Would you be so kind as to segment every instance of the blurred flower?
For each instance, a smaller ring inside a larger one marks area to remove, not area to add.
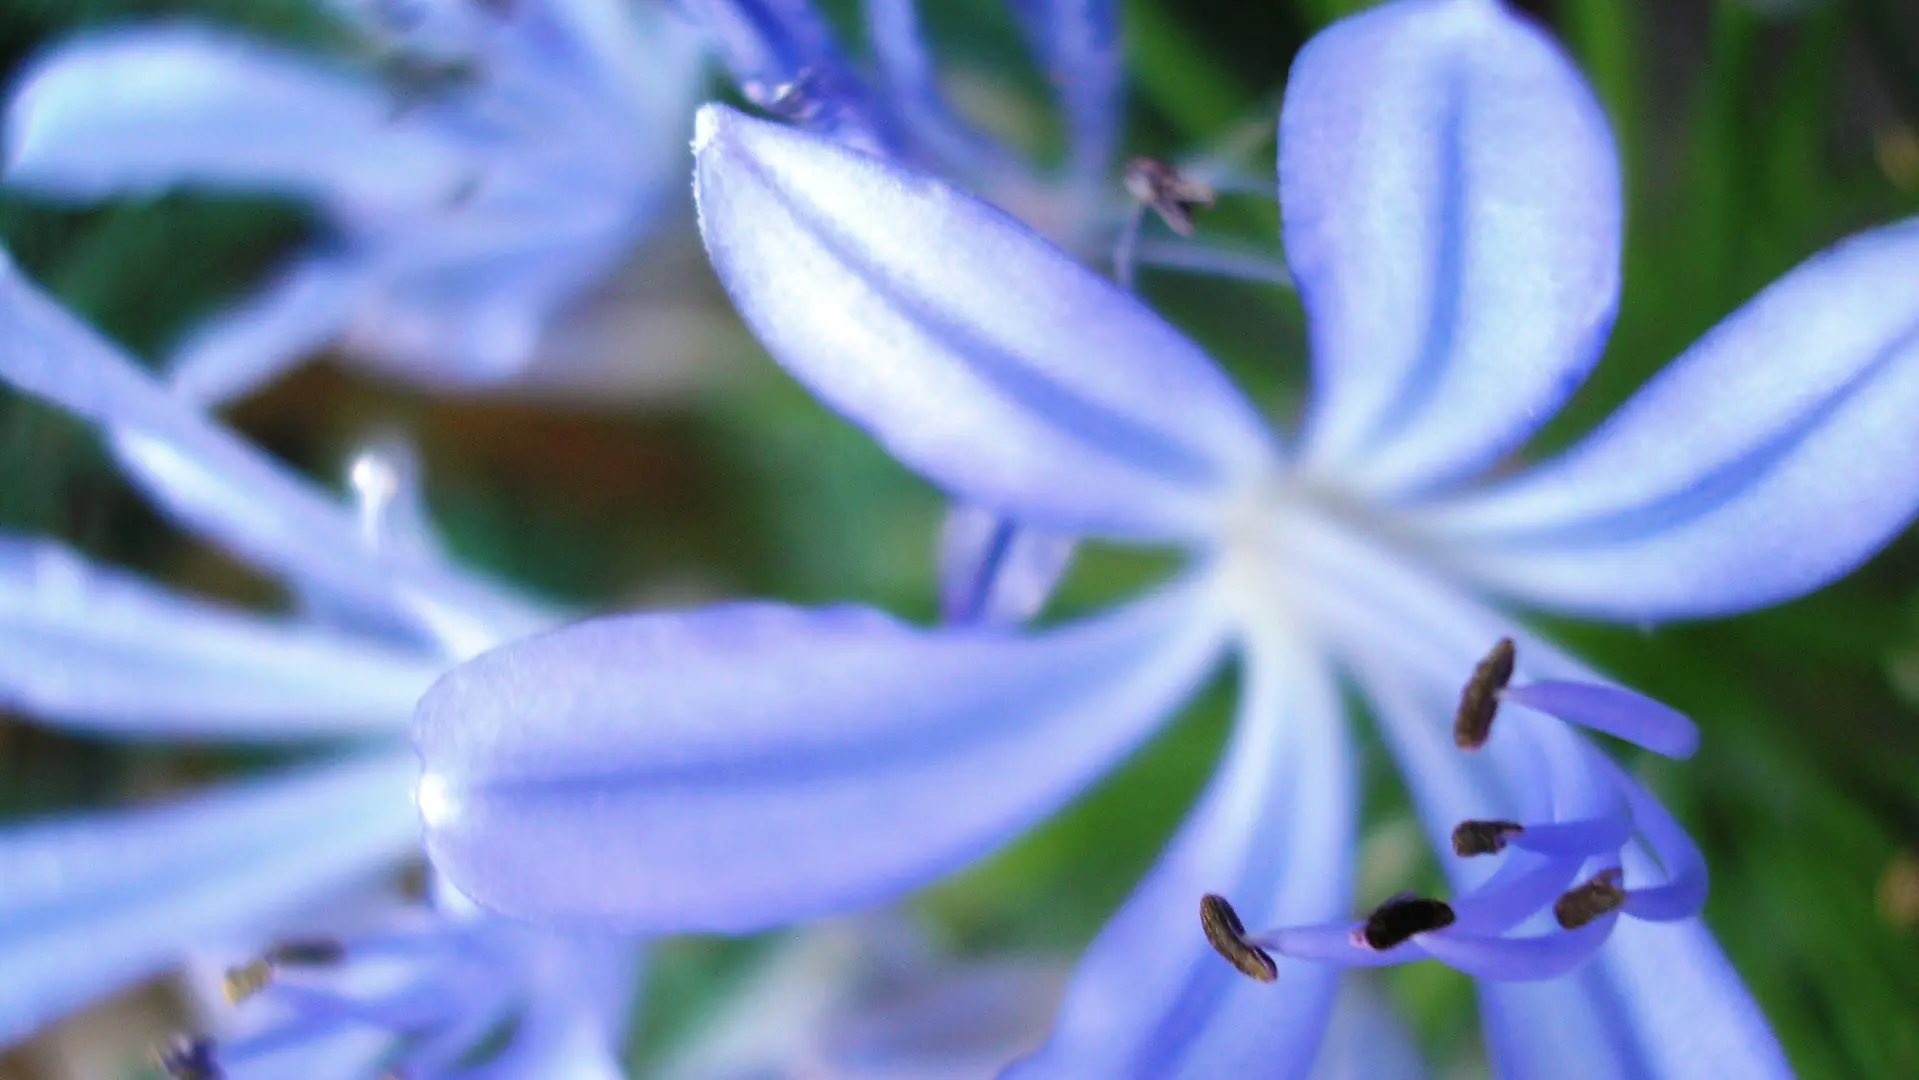
[[[0,701],[63,729],[144,740],[225,740],[282,747],[334,741],[333,759],[153,807],[64,817],[0,830],[0,1043],[14,1040],[74,1009],[228,941],[267,941],[329,897],[388,878],[419,853],[419,812],[411,795],[418,769],[399,736],[417,698],[443,669],[499,640],[551,623],[555,614],[442,558],[404,454],[390,447],[366,451],[350,470],[357,501],[348,505],[291,474],[141,370],[5,264],[0,267],[0,379],[98,424],[151,498],[181,524],[282,579],[297,601],[292,615],[249,613],[185,596],[92,561],[51,541],[0,537]],[[363,934],[278,944],[228,978],[231,997],[258,997],[261,1018],[230,1044],[190,1038],[167,1058],[176,1075],[246,1074],[250,1064],[298,1048],[304,1074],[322,1074],[312,1054],[341,1052],[367,1075],[380,1063],[405,1065],[408,1075],[611,1075],[638,962],[632,944],[568,937],[502,921],[442,887]],[[482,1069],[463,1059],[483,1038],[508,1025],[513,1037]]]
[[[745,931],[878,903],[975,859],[1048,815],[1150,735],[1232,649],[1240,658],[1241,714],[1219,774],[1156,868],[1090,948],[1048,1043],[1017,1075],[1119,1076],[1305,1075],[1326,1027],[1341,966],[1434,956],[1476,975],[1493,1065],[1501,1076],[1777,1076],[1788,1070],[1773,1035],[1701,922],[1705,870],[1685,833],[1640,785],[1560,719],[1685,757],[1697,738],[1687,718],[1611,684],[1511,618],[1489,592],[1556,612],[1636,623],[1727,614],[1780,602],[1840,576],[1883,544],[1919,506],[1910,418],[1919,401],[1919,224],[1896,225],[1846,242],[1790,272],[1699,342],[1581,444],[1516,476],[1467,485],[1553,413],[1597,360],[1617,302],[1620,217],[1617,165],[1605,119],[1579,75],[1540,31],[1489,0],[1404,0],[1335,25],[1296,60],[1280,122],[1279,179],[1287,253],[1309,316],[1317,388],[1296,447],[1286,450],[1200,351],[1141,304],[989,206],[919,172],[806,133],[707,107],[696,127],[696,192],[711,256],[751,327],[795,378],[951,496],[1047,530],[1188,549],[1190,570],[1119,609],[1031,634],[905,626],[876,611],[747,604],[590,620],[499,648],[452,671],[422,700],[414,731],[434,797],[426,843],[438,866],[485,906],[563,924],[644,931]],[[1441,859],[1459,899],[1395,898],[1348,922],[1358,801],[1339,673],[1363,691],[1435,845],[1503,857]],[[1301,928],[1249,934],[1225,905],[1208,902],[1207,931],[1246,968],[1270,963],[1276,990],[1233,973],[1192,923],[1202,893],[1224,894],[1256,925]]]
[[[35,63],[14,89],[6,117],[6,181],[50,196],[86,200],[182,187],[283,193],[312,202],[330,227],[330,236],[285,265],[259,294],[190,335],[170,362],[171,379],[186,395],[213,404],[241,396],[330,344],[413,381],[436,387],[496,384],[524,376],[557,317],[606,278],[634,247],[683,176],[685,122],[703,74],[692,34],[658,8],[610,0],[534,0],[505,4],[466,0],[335,0],[377,52],[374,65],[334,65],[203,24],[178,22],[103,31],[66,43]]]

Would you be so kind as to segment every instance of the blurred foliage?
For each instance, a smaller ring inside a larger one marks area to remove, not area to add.
[[[1569,624],[1555,628],[1597,662],[1699,718],[1706,746],[1693,762],[1638,762],[1707,849],[1716,879],[1708,915],[1807,1078],[1919,1077],[1919,543],[1908,536],[1844,582],[1795,604],[1728,622],[1630,630]],[[232,411],[234,424],[294,466],[331,480],[356,442],[377,431],[404,430],[422,448],[434,509],[458,554],[582,606],[754,592],[812,603],[855,598],[923,618],[932,612],[931,552],[940,506],[935,494],[754,355],[745,375],[714,389],[643,409],[560,407],[495,398],[431,399],[330,365],[305,370]],[[1847,232],[1919,210],[1919,7],[1908,1],[1546,0],[1521,4],[1552,25],[1594,82],[1616,125],[1631,197],[1625,295],[1606,362],[1529,453],[1567,444],[1765,281]],[[1144,869],[1211,768],[1229,713],[1231,675],[1145,752],[1046,828],[913,903],[914,911],[960,948],[1078,949]],[[77,210],[0,193],[0,236],[22,264],[115,338],[152,357],[189,322],[237,295],[313,227],[296,205],[181,194]],[[1128,0],[1125,11],[1134,79],[1130,147],[1165,157],[1213,144],[1246,122],[1268,125],[1290,56],[1318,25],[1364,5],[1360,0]],[[0,527],[59,536],[93,554],[244,603],[279,603],[267,582],[170,530],[125,488],[85,428],[36,405],[0,398]],[[12,814],[139,797],[245,764],[239,756],[58,737],[0,719],[0,809]],[[1147,291],[1283,418],[1295,414],[1304,388],[1303,322],[1294,298],[1270,289],[1154,278]],[[326,39],[325,25],[297,0],[13,0],[0,15],[0,58],[13,70],[36,48],[79,25],[193,11],[300,42]],[[1041,86],[992,0],[930,5],[947,64],[1025,101]],[[655,971],[649,1044],[661,1043],[751,964],[752,945],[670,943]],[[1438,1058],[1471,1072],[1476,1054],[1466,982],[1433,964],[1399,973],[1392,987]],[[1369,875],[1406,880],[1406,805],[1376,747],[1369,753]],[[1155,561],[1092,551],[1076,569],[1058,606],[1081,611],[1156,573]],[[1272,245],[1272,206],[1238,199],[1206,226]],[[1270,136],[1250,167],[1270,171]]]

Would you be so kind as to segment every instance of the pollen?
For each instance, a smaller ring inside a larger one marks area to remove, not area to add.
[[[1582,928],[1595,920],[1620,908],[1625,903],[1626,893],[1622,886],[1622,871],[1618,868],[1609,868],[1601,871],[1588,881],[1563,894],[1555,903],[1553,909],[1556,921],[1561,928],[1571,930]]]
[[[1383,951],[1399,946],[1417,934],[1442,929],[1453,924],[1456,917],[1452,907],[1443,901],[1410,895],[1402,895],[1382,903],[1369,915],[1363,927],[1354,934],[1365,946],[1376,951]]]
[[[1243,923],[1229,902],[1219,895],[1209,894],[1202,897],[1200,908],[1202,926],[1208,941],[1216,951],[1242,973],[1259,982],[1268,983],[1275,981],[1278,973],[1276,963],[1268,953],[1248,939]]]
[[[1499,704],[1500,694],[1513,677],[1516,655],[1512,638],[1502,638],[1476,667],[1470,679],[1463,689],[1454,724],[1454,741],[1463,750],[1477,750],[1486,743]]]

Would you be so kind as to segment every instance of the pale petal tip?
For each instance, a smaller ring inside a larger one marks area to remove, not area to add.
[[[440,828],[450,824],[458,816],[459,806],[451,787],[444,776],[428,771],[421,776],[416,789],[415,800],[424,825],[429,829]]]
[[[691,149],[696,158],[701,155],[721,132],[722,127],[740,116],[736,111],[725,105],[717,103],[708,103],[700,107],[696,114]]]

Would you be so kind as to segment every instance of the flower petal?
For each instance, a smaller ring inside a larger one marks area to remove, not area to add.
[[[1411,0],[1379,7],[1331,27],[1303,48],[1291,72],[1280,122],[1280,190],[1287,256],[1309,317],[1316,386],[1305,439],[1307,461],[1354,483],[1389,494],[1420,489],[1470,473],[1520,441],[1558,407],[1596,361],[1617,303],[1621,220],[1618,168],[1606,119],[1578,72],[1540,29],[1491,0]]]
[[[1272,986],[1252,981],[1217,956],[1198,927],[1197,906],[1207,892],[1227,896],[1250,926],[1314,922],[1343,916],[1350,902],[1357,804],[1351,752],[1330,671],[1320,657],[1285,642],[1256,640],[1249,647],[1240,721],[1220,774],[1152,872],[1105,928],[1082,960],[1048,1045],[1006,1074],[1009,1080],[1049,1077],[1200,1078],[1236,1075],[1255,1062],[1262,1078],[1305,1077],[1312,1066],[1340,979],[1337,968],[1279,958],[1279,976]]]
[[[949,510],[942,529],[939,556],[942,616],[950,623],[1016,626],[1039,613],[1071,561],[1076,545],[1071,537],[1035,530],[972,506],[958,505]]]
[[[61,1014],[174,963],[191,944],[229,933],[264,930],[299,904],[373,874],[417,843],[418,819],[408,794],[413,764],[405,754],[389,754],[230,787],[161,807],[35,823],[0,833],[0,978],[0,1042],[11,1042]]]
[[[133,479],[174,517],[253,562],[380,612],[408,614],[446,636],[457,630],[482,641],[526,632],[549,622],[551,615],[497,587],[416,552],[378,550],[364,541],[356,513],[211,421],[182,397],[172,394],[30,282],[0,252],[0,378],[20,391],[48,400],[105,429]]]
[[[1514,480],[1431,511],[1430,525],[1465,566],[1501,588],[1557,609],[1628,620],[1719,615],[1768,605],[1808,592],[1849,571],[1905,526],[1919,506],[1919,445],[1910,420],[1919,409],[1919,220],[1858,235],[1799,266],[1723,322],[1645,387],[1582,444]]]
[[[683,0],[680,6],[700,30],[750,101],[763,108],[793,114],[811,127],[835,139],[873,150],[898,149],[899,133],[845,58],[831,29],[810,0]]]
[[[505,914],[630,931],[747,931],[879,901],[956,868],[1038,820],[1127,753],[1191,692],[1218,655],[1221,632],[1190,586],[1178,586],[1114,613],[1029,638],[981,630],[924,631],[864,609],[797,610],[764,604],[729,605],[688,614],[641,614],[588,621],[502,647],[450,672],[421,702],[413,729],[425,768],[420,796],[435,864],[468,896]]]
[[[1772,1030],[1703,922],[1695,918],[1676,923],[1654,923],[1624,918],[1596,963],[1645,1067],[1644,1075],[1660,1080],[1701,1080],[1733,1076],[1763,1080],[1791,1078],[1793,1073]]]
[[[393,100],[374,83],[206,26],[180,23],[98,33],[64,44],[35,63],[13,93],[6,116],[6,180],[41,192],[83,199],[154,192],[178,185],[281,189],[340,207],[408,207],[441,199],[457,190],[466,167],[458,147],[417,125],[397,125]]]
[[[1045,527],[1123,535],[1195,535],[1208,529],[1225,487],[1263,468],[1273,452],[1268,434],[1235,389],[1196,347],[1143,306],[1003,214],[932,179],[802,133],[710,105],[700,112],[695,142],[702,229],[718,271],[750,326],[780,361],[831,406],[866,428],[904,462],[961,498]]]
[[[295,263],[253,297],[196,328],[168,359],[168,377],[175,391],[211,408],[245,397],[322,348],[341,334],[367,282],[348,265],[336,259],[310,258]]]
[[[1384,997],[1363,978],[1351,975],[1344,977],[1324,1044],[1309,1080],[1424,1080],[1429,1074],[1414,1040]]]
[[[1011,5],[1024,23],[1058,96],[1067,121],[1072,174],[1088,190],[1110,182],[1122,121],[1124,71],[1118,5],[1112,0],[1015,0]]]
[[[203,603],[92,563],[57,544],[0,536],[0,702],[63,727],[141,737],[278,739],[337,735],[358,731],[399,733],[416,702],[445,666],[435,655],[408,652],[327,630]]]

